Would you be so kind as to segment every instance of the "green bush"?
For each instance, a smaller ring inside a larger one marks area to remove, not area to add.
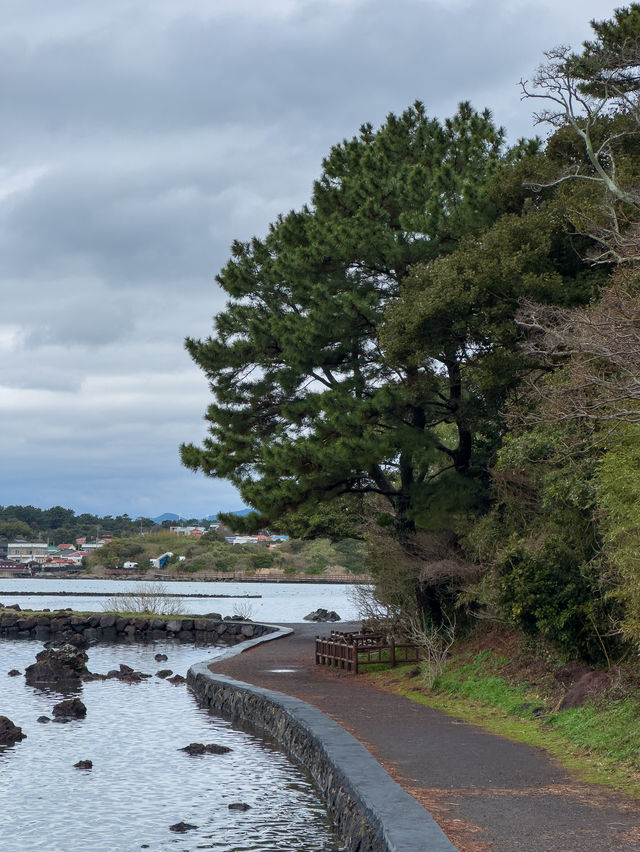
[[[565,654],[576,655],[590,661],[604,661],[618,650],[619,642],[611,628],[619,614],[619,606],[611,595],[614,584],[612,573],[603,557],[597,489],[597,478],[601,449],[597,435],[588,424],[556,423],[542,425],[506,436],[494,473],[493,490],[494,504],[490,512],[476,524],[466,542],[468,549],[487,569],[484,579],[465,595],[466,602],[510,623],[529,636],[540,636],[557,644]]]
[[[262,549],[251,556],[251,567],[256,570],[267,569],[273,567],[278,560],[278,558],[275,552],[266,549]]]
[[[638,476],[640,465],[640,424],[618,424],[615,431],[609,430],[607,448],[599,470],[598,493],[603,512],[602,523],[604,534],[604,549],[609,561],[617,573],[619,587],[615,594],[624,607],[622,622],[626,635],[637,645],[640,641],[640,483]]]
[[[591,660],[601,660],[603,651],[600,635],[606,633],[606,618],[601,599],[595,592],[598,577],[580,559],[581,554],[561,535],[551,535],[535,550],[528,550],[522,545],[515,546],[500,567],[499,582],[499,599],[505,613],[512,624],[527,635],[533,636],[540,634],[562,647],[570,654]]]

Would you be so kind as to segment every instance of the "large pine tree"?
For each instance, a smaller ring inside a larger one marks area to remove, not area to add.
[[[215,320],[215,334],[207,340],[187,340],[188,351],[208,377],[215,399],[207,413],[211,433],[202,447],[182,446],[182,460],[189,468],[234,481],[245,500],[269,518],[311,502],[347,494],[376,493],[385,497],[397,529],[408,533],[434,482],[451,470],[460,480],[479,478],[474,458],[475,431],[485,432],[505,394],[487,389],[489,383],[514,384],[498,354],[493,373],[481,387],[482,371],[467,368],[474,356],[495,346],[515,346],[515,335],[504,333],[504,324],[512,321],[524,264],[492,270],[483,254],[476,289],[473,250],[483,251],[480,235],[506,211],[521,211],[525,193],[518,179],[506,193],[504,175],[522,156],[535,156],[535,145],[521,144],[514,153],[505,151],[502,131],[495,127],[488,113],[479,114],[464,102],[454,117],[442,123],[428,117],[419,102],[399,116],[391,115],[378,131],[366,124],[358,136],[334,147],[325,160],[309,206],[278,218],[265,238],[233,245],[231,260],[216,279],[231,299]],[[404,323],[416,304],[423,314],[431,292],[438,299],[436,346],[424,349],[414,339],[402,346],[395,335],[383,332],[395,305],[404,304]],[[463,262],[459,275],[454,264],[450,286],[439,270],[435,284],[424,271],[462,251]],[[535,238],[535,228],[525,228],[503,243],[506,252],[523,236]],[[502,340],[486,340],[490,331],[499,327]],[[549,228],[543,246],[529,255],[547,254]],[[501,305],[500,287],[508,297],[508,305]],[[469,393],[475,394],[476,405],[468,404]],[[484,327],[475,336],[466,329]]]
[[[463,103],[454,117],[442,124],[428,117],[419,102],[399,116],[390,115],[380,131],[364,125],[358,136],[334,147],[325,161],[309,207],[278,218],[264,239],[233,243],[232,258],[216,279],[230,297],[227,308],[215,318],[215,335],[207,340],[187,340],[188,351],[209,378],[215,398],[207,413],[211,434],[202,447],[183,446],[183,463],[211,475],[233,480],[246,501],[269,517],[318,497],[325,499],[345,493],[378,492],[387,498],[399,525],[411,524],[412,495],[417,481],[426,475],[434,445],[433,420],[411,386],[419,379],[413,370],[387,361],[379,340],[384,310],[398,298],[401,284],[415,263],[428,261],[454,250],[463,234],[482,229],[496,214],[485,187],[503,157],[503,137],[487,113],[479,114]]]

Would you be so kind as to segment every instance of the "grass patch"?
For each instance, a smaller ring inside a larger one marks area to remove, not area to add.
[[[640,770],[640,701],[630,699],[613,701],[609,706],[589,705],[574,709],[568,709],[550,716],[547,723],[566,736],[570,741],[587,747],[594,753],[602,755],[610,762],[628,764],[637,771]]]
[[[510,739],[543,748],[563,766],[583,780],[603,784],[640,798],[640,691],[637,684],[621,697],[601,696],[577,708],[558,711],[558,685],[549,671],[546,675],[538,672],[534,681],[513,677],[513,660],[487,649],[453,654],[443,675],[428,689],[417,676],[415,664],[367,674],[379,686]]]

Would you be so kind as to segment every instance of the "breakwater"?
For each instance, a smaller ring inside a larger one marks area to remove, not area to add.
[[[233,620],[220,620],[204,617],[158,616],[128,616],[111,613],[79,613],[70,611],[28,612],[6,608],[0,611],[0,636],[14,639],[35,639],[41,641],[68,641],[79,635],[90,642],[136,641],[140,642],[174,640],[187,643],[230,645],[260,637],[276,630],[268,625]]]

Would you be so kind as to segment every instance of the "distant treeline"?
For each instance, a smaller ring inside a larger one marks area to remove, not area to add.
[[[116,536],[127,536],[158,527],[153,520],[146,518],[131,519],[126,513],[115,517],[109,515],[102,517],[87,513],[76,515],[74,510],[56,506],[46,509],[42,509],[32,506],[9,505],[0,507],[0,536],[10,540],[18,538],[34,538],[47,539],[53,544],[68,542],[72,543],[76,538],[86,536],[88,540],[94,540],[105,534]]]

